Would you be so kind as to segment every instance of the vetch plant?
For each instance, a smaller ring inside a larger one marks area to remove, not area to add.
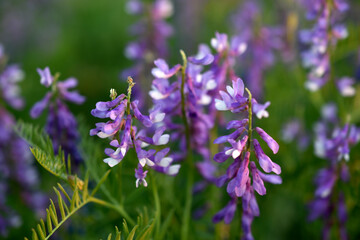
[[[143,167],[147,166],[153,168],[158,171],[171,175],[177,175],[180,165],[171,165],[173,159],[166,156],[169,151],[169,147],[158,151],[152,149],[146,150],[142,148],[150,145],[157,146],[166,145],[169,141],[169,134],[164,134],[165,127],[161,126],[156,128],[152,138],[146,136],[146,131],[142,129],[138,129],[134,124],[134,120],[138,121],[145,127],[150,128],[152,125],[162,121],[164,117],[164,113],[156,109],[150,112],[150,116],[144,116],[137,107],[138,101],[132,101],[131,98],[132,89],[135,84],[130,76],[127,81],[129,85],[127,95],[123,94],[118,96],[114,89],[110,89],[110,95],[111,101],[105,102],[98,102],[95,109],[91,110],[92,115],[99,118],[110,118],[110,121],[103,123],[97,123],[95,129],[90,130],[90,135],[96,135],[102,138],[111,138],[110,146],[117,148],[115,150],[108,148],[104,151],[109,157],[103,160],[111,167],[117,165],[123,159],[130,148],[134,148],[136,152],[139,162],[138,169],[135,170],[136,184],[136,188],[141,182],[146,188],[147,184],[145,178],[148,171],[143,171]]]
[[[216,108],[221,111],[225,111],[229,110],[233,113],[240,113],[247,112],[248,116],[240,120],[232,120],[227,125],[227,129],[235,129],[235,131],[228,135],[221,136],[214,141],[215,144],[223,144],[227,143],[231,145],[230,147],[224,147],[224,151],[218,153],[214,156],[214,160],[220,164],[231,158],[234,160],[228,168],[226,174],[217,179],[216,184],[220,187],[227,183],[227,192],[231,198],[227,206],[220,211],[214,216],[213,221],[217,222],[224,220],[226,224],[231,222],[234,216],[237,206],[237,198],[242,197],[242,207],[243,211],[242,218],[243,239],[253,239],[251,231],[251,224],[255,216],[259,216],[259,208],[255,196],[255,191],[260,195],[266,195],[266,189],[264,185],[264,181],[276,184],[282,184],[282,179],[278,176],[281,172],[280,166],[272,161],[263,151],[257,139],[253,138],[253,114],[259,116],[268,115],[268,113],[261,113],[267,110],[258,104],[246,87],[244,90],[244,82],[239,78],[233,81],[232,86],[227,86],[227,92],[221,91],[220,94],[222,99],[216,99]],[[279,151],[279,144],[261,128],[256,127],[255,131],[275,154]],[[259,170],[255,161],[250,161],[251,152],[254,152],[256,158],[262,170],[267,173],[275,173],[276,175],[263,173]],[[245,90],[249,96],[245,96]]]
[[[302,30],[301,10],[294,0],[285,1],[278,5],[262,0],[237,2],[231,1],[201,1],[197,3],[165,0],[128,0],[122,3],[88,3],[84,6],[68,1],[58,3],[57,14],[66,11],[69,21],[76,20],[83,28],[74,30],[78,25],[57,28],[63,31],[51,51],[39,52],[37,59],[31,55],[39,48],[10,46],[15,58],[23,58],[22,69],[31,69],[46,62],[74,70],[81,84],[81,95],[76,89],[78,80],[71,77],[61,81],[59,73],[53,74],[48,67],[37,69],[38,74],[28,74],[24,86],[41,84],[45,93],[41,100],[32,92],[20,93],[19,84],[24,75],[19,65],[7,65],[8,60],[0,45],[0,235],[14,240],[25,234],[35,240],[72,238],[80,240],[90,238],[139,240],[188,239],[270,239],[308,238],[339,239],[358,238],[359,188],[358,174],[360,105],[356,80],[351,74],[357,70],[353,64],[358,47],[355,17],[357,3],[346,4],[346,0],[299,0],[306,8],[309,30]],[[194,23],[204,23],[193,37],[178,29]],[[35,103],[29,113],[16,112],[24,105],[23,96],[29,96]],[[199,6],[192,18],[179,19],[179,6],[192,11]],[[193,50],[195,35],[210,39]],[[30,117],[44,123],[44,128],[25,122]],[[2,25],[16,27],[16,21],[10,19]],[[305,68],[295,55],[300,51]],[[39,164],[33,167],[30,152]],[[228,16],[233,16],[231,24],[224,24]],[[116,75],[121,69],[122,81],[117,81]],[[125,44],[124,57],[117,54]],[[284,61],[275,61],[278,55],[284,57]],[[120,5],[129,14],[121,14]],[[129,59],[133,67],[125,69]],[[345,27],[344,12],[349,21]],[[217,25],[223,32],[214,32]],[[131,36],[122,36],[128,29]],[[292,41],[299,35],[301,42]],[[33,39],[26,39],[30,47]],[[317,222],[310,225],[306,219]]]

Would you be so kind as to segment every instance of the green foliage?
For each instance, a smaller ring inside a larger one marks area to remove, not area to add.
[[[50,199],[51,204],[46,210],[46,222],[42,218],[35,229],[32,229],[32,235],[31,240],[37,240],[39,239],[44,240],[49,239],[60,226],[72,215],[85,205],[91,201],[91,197],[88,193],[88,178],[86,178],[82,186],[83,188],[82,195],[75,179],[75,188],[71,197],[61,184],[58,184],[58,188],[54,187],[54,190],[57,196],[57,209],[53,201],[54,200]],[[61,214],[58,217],[58,211]],[[29,238],[24,238],[27,240]]]
[[[155,223],[154,219],[149,220],[149,218],[148,213],[146,208],[144,208],[144,211],[139,213],[139,215],[137,219],[137,223],[130,231],[128,225],[125,219],[124,220],[122,226],[123,224],[123,232],[120,232],[118,228],[116,226],[115,228],[116,232],[115,233],[115,240],[125,239],[128,240],[143,240],[152,239],[152,234],[154,229]],[[112,240],[112,233],[110,233],[107,238],[107,240]]]
[[[25,123],[19,120],[16,126],[15,125],[15,130],[19,136],[26,140],[31,147],[29,148],[37,161],[42,167],[54,175],[66,181],[71,180],[72,176],[70,176],[71,170],[70,158],[68,155],[67,161],[64,153],[60,148],[56,156],[54,152],[52,143],[48,135],[40,128],[33,125],[29,123]]]

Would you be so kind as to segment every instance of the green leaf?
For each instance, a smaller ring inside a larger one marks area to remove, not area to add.
[[[67,169],[65,161],[65,155],[60,147],[57,155],[55,155],[53,148],[52,142],[47,134],[43,130],[38,127],[33,126],[32,124],[26,123],[19,121],[14,128],[18,135],[28,142],[31,147],[29,148],[37,161],[41,166],[52,174],[66,181],[67,181],[69,175]]]
[[[137,229],[139,226],[140,225],[135,225],[131,232],[130,233],[127,238],[127,240],[133,240],[135,234]]]
[[[151,234],[153,230],[155,225],[155,221],[153,219],[151,222],[150,220],[150,225],[146,226],[144,229],[139,235],[136,239],[137,240],[143,240],[148,239],[150,238],[150,234]]]
[[[167,216],[165,220],[162,225],[162,227],[160,233],[159,239],[164,239],[166,233],[168,228],[169,227],[174,213],[174,209],[172,209]]]
[[[37,225],[37,230],[39,234],[32,228],[32,240],[38,240],[40,235],[40,240],[48,240],[53,234],[70,216],[76,212],[86,204],[90,202],[89,198],[82,198],[78,193],[78,188],[76,187],[73,194],[71,198],[62,186],[58,183],[58,188],[54,188],[56,194],[58,199],[58,208],[60,211],[61,219],[57,216],[56,207],[54,202],[51,198],[50,201],[51,202],[46,212],[47,213],[46,220],[46,224],[47,228],[45,228],[45,222],[40,218],[40,224]],[[68,199],[71,206],[67,206],[66,202],[64,201],[63,197],[60,193],[60,190]],[[87,185],[85,185],[83,189],[87,191]]]

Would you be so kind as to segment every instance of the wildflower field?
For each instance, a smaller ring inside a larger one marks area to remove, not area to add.
[[[0,0],[0,239],[85,239],[131,240],[206,239],[262,239],[360,239],[360,1],[356,0],[121,0]]]

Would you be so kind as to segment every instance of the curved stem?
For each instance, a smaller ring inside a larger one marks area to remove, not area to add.
[[[117,205],[104,201],[104,200],[93,197],[89,197],[89,202],[97,203],[98,204],[108,208],[116,210],[119,213],[132,225],[135,225],[135,223],[133,219],[131,218],[123,207],[122,205]]]
[[[185,127],[186,144],[187,150],[187,156],[185,160],[188,166],[188,171],[186,191],[185,210],[184,208],[183,216],[181,234],[181,240],[187,240],[188,236],[190,221],[191,210],[192,200],[192,188],[194,180],[194,175],[193,158],[190,140],[190,129],[186,113],[185,85],[186,75],[187,59],[185,54],[181,49],[180,51],[183,61],[183,65],[181,70],[182,76],[181,87],[180,92],[181,90],[181,106],[183,122]]]

